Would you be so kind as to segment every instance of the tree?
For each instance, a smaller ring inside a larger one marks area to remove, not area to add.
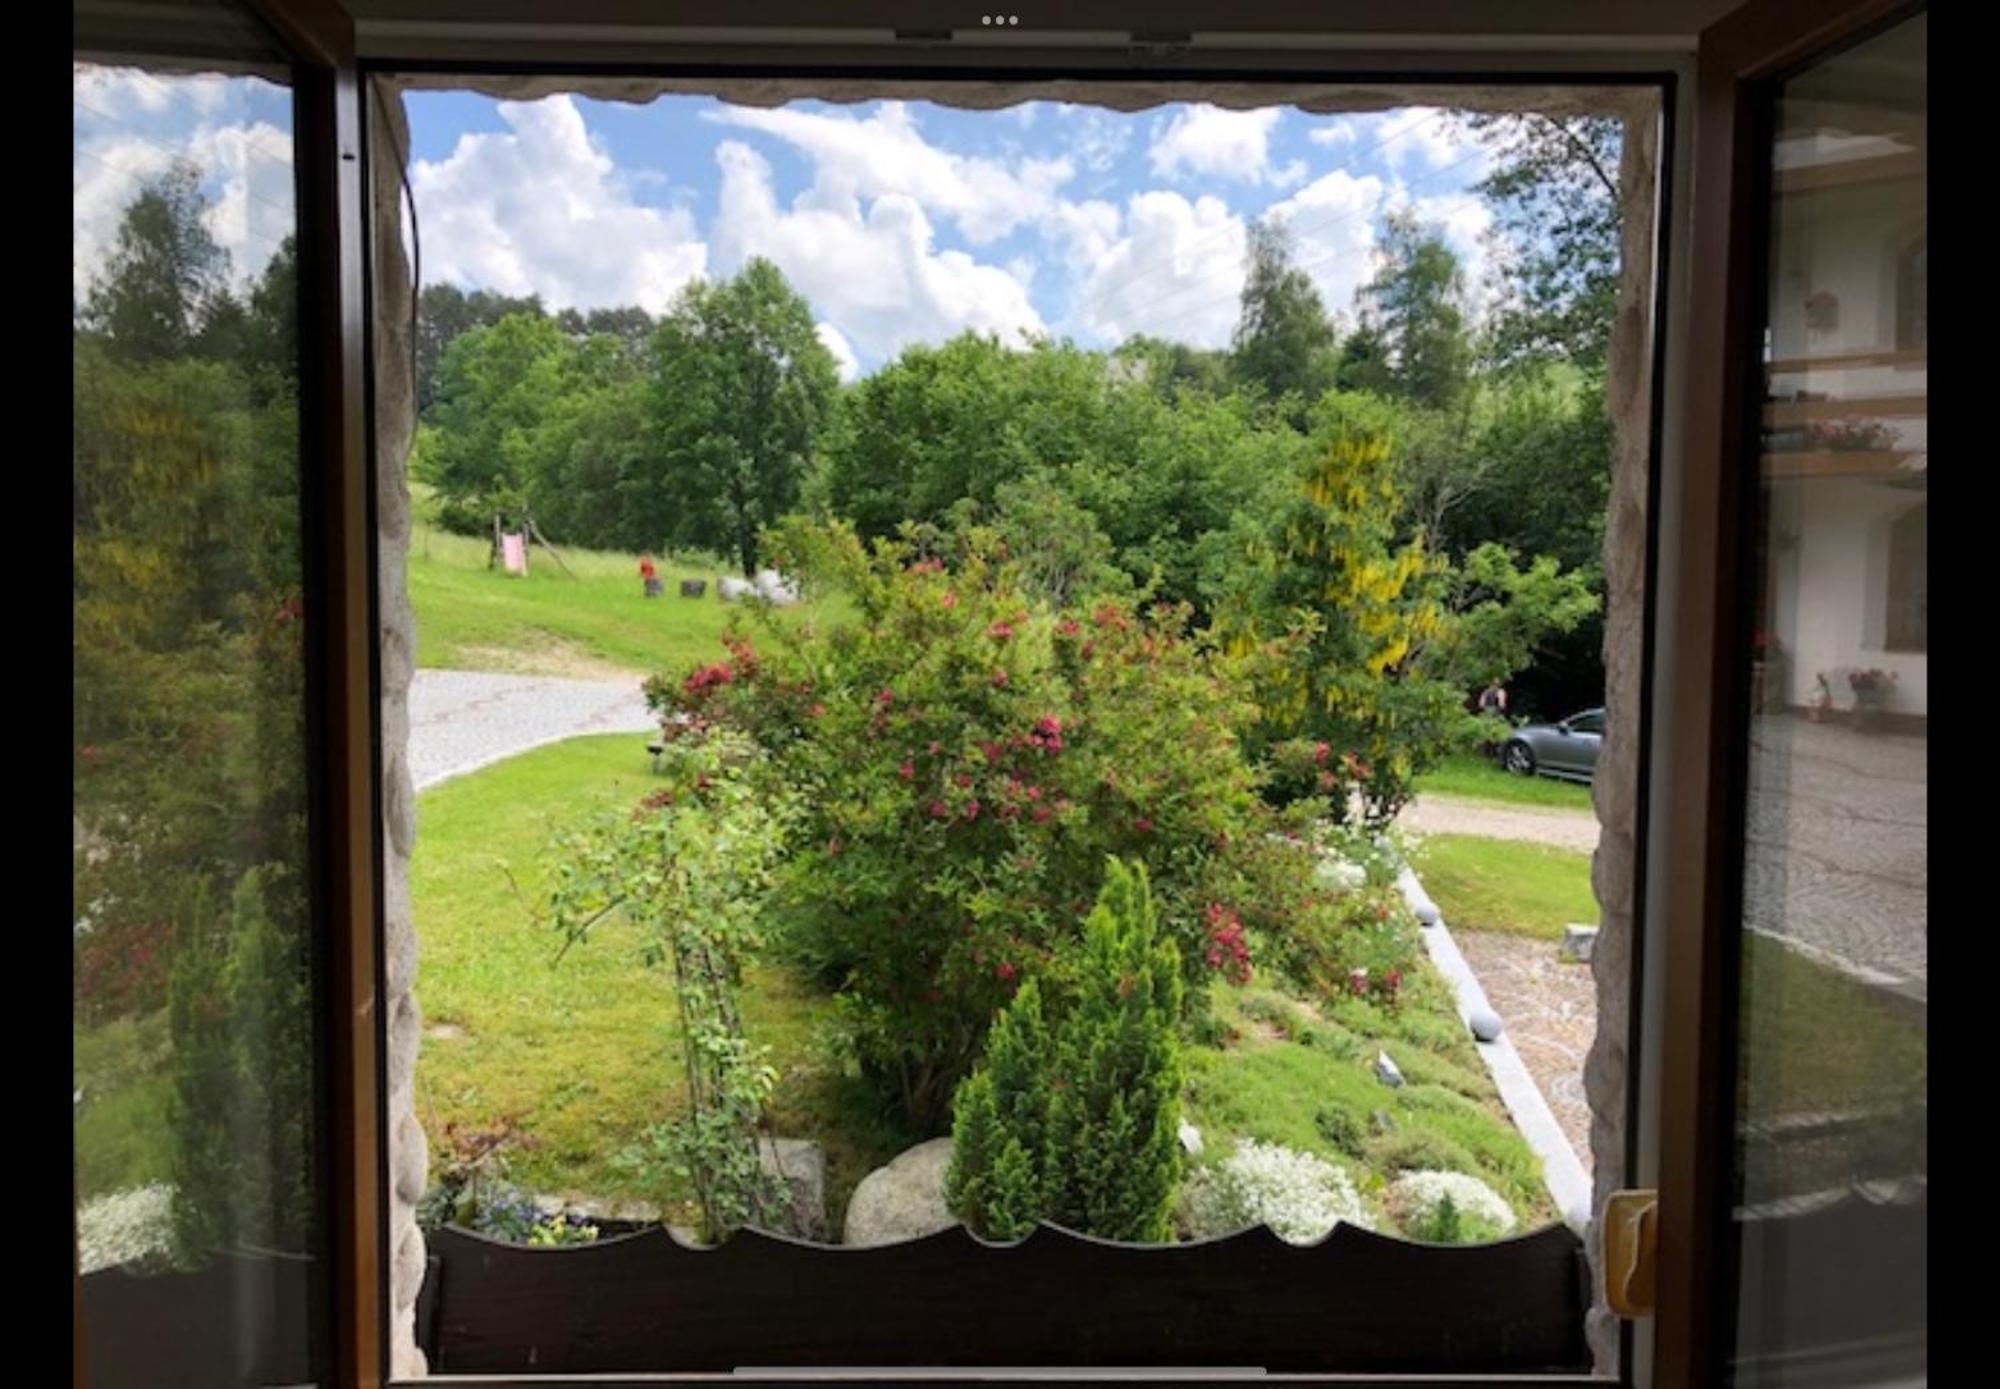
[[[122,217],[114,249],[102,274],[89,291],[84,312],[85,325],[108,338],[119,355],[129,360],[164,361],[189,354],[218,300],[225,299],[226,254],[208,231],[205,220],[208,204],[200,190],[200,174],[193,164],[181,159],[144,187]]]
[[[1496,280],[1504,292],[1494,332],[1494,354],[1504,365],[1551,359],[1571,361],[1597,377],[1604,369],[1616,299],[1622,226],[1617,173],[1622,155],[1623,122],[1616,116],[1560,117],[1536,113],[1466,116],[1468,127],[1485,136],[1496,155],[1495,169],[1475,188],[1495,209],[1498,221]]]
[[[439,375],[438,397],[432,409],[434,427],[421,454],[427,481],[436,485],[444,505],[441,515],[446,524],[471,533],[484,533],[496,511],[518,510],[533,476],[534,443],[553,402],[566,391],[567,371],[575,348],[551,319],[535,314],[515,313],[486,328],[474,329],[455,340],[447,351]]]
[[[1469,392],[1475,355],[1467,319],[1463,278],[1457,257],[1444,240],[1441,229],[1420,223],[1409,213],[1391,213],[1386,220],[1381,243],[1382,267],[1363,291],[1365,321],[1379,336],[1389,356],[1388,384],[1392,393],[1428,408],[1451,410],[1463,405]]]
[[[1174,944],[1162,937],[1144,866],[1113,859],[1071,962],[1074,984],[1049,1021],[1037,983],[1025,983],[992,1026],[985,1065],[960,1084],[954,1103],[954,1151],[946,1182],[947,1199],[966,1224],[988,1238],[1019,1239],[1043,1219],[1098,1238],[1157,1243],[1172,1240],[1171,1216],[1182,1171],[1178,1131],[1182,1077],[1178,1035],[1182,996],[1181,966]]]
[[[1276,400],[1290,391],[1309,404],[1333,384],[1336,332],[1312,278],[1294,265],[1291,237],[1282,221],[1266,217],[1250,224],[1240,314],[1233,341],[1236,376]]]
[[[838,383],[835,360],[816,334],[811,308],[770,261],[751,260],[736,277],[719,285],[699,280],[688,288],[653,337],[653,412],[662,445],[662,465],[657,482],[642,499],[646,519],[674,541],[731,554],[747,576],[756,571],[758,531],[795,507],[814,446],[828,416]]]
[[[511,297],[486,290],[464,291],[452,283],[425,285],[419,294],[416,333],[415,401],[420,415],[428,415],[438,396],[440,369],[447,351],[458,338],[476,328],[488,327],[513,314],[545,315],[539,296]]]

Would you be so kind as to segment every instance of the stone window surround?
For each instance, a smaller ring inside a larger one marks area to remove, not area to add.
[[[1261,82],[1165,81],[580,77],[377,74],[363,78],[371,160],[370,219],[384,851],[384,958],[392,1377],[420,1378],[427,1368],[414,1340],[415,1303],[425,1275],[425,1250],[414,1212],[428,1179],[428,1153],[413,1094],[422,1020],[414,990],[418,945],[410,901],[409,866],[416,833],[415,800],[408,761],[408,694],[417,649],[406,575],[411,516],[406,466],[414,430],[413,285],[403,238],[403,169],[410,139],[401,91],[454,88],[517,101],[568,91],[598,99],[643,102],[668,92],[700,93],[766,107],[799,97],[848,102],[894,96],[989,110],[1031,99],[1081,102],[1130,111],[1178,100],[1200,100],[1237,109],[1285,103],[1316,114],[1442,104],[1462,109],[1619,114],[1627,123],[1619,183],[1624,206],[1623,271],[1613,325],[1607,391],[1614,427],[1612,476],[1605,537],[1607,725],[1593,796],[1602,831],[1591,870],[1602,925],[1592,955],[1600,1023],[1584,1074],[1590,1106],[1595,1208],[1627,1181],[1627,1039],[1632,1015],[1635,888],[1638,882],[1640,746],[1646,635],[1649,488],[1654,447],[1654,357],[1661,129],[1658,88],[1641,77],[1628,86]],[[1600,1373],[1616,1372],[1621,1326],[1601,1303],[1590,1311],[1588,1329]]]

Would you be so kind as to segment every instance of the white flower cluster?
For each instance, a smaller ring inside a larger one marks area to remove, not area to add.
[[[1429,1218],[1445,1197],[1449,1196],[1457,1210],[1474,1222],[1488,1226],[1502,1236],[1512,1233],[1516,1225],[1515,1214],[1505,1199],[1480,1179],[1463,1173],[1439,1170],[1420,1170],[1403,1173],[1391,1184],[1385,1201],[1400,1223],[1406,1225]]]
[[[169,1184],[157,1183],[113,1193],[90,1201],[77,1211],[77,1234],[81,1271],[85,1273],[172,1254],[173,1243],[172,1215],[175,1189]]]
[[[1321,1238],[1342,1221],[1371,1229],[1374,1225],[1352,1181],[1343,1170],[1312,1154],[1245,1139],[1224,1163],[1198,1171],[1185,1194],[1185,1217],[1197,1237],[1220,1236],[1262,1223],[1287,1242],[1308,1243]]]
[[[1320,884],[1338,891],[1354,890],[1365,886],[1367,881],[1367,871],[1364,865],[1352,862],[1334,853],[1329,852],[1322,855],[1317,873]]]

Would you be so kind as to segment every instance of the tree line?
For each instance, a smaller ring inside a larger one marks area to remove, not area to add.
[[[975,334],[909,348],[864,380],[842,387],[807,302],[769,261],[752,260],[729,280],[696,282],[657,320],[638,307],[550,312],[540,302],[434,284],[420,294],[417,476],[435,486],[445,524],[476,533],[527,511],[552,539],[601,548],[707,550],[750,572],[763,529],[799,509],[846,518],[868,537],[972,514],[1005,526],[1068,527],[1085,547],[1100,541],[1112,566],[1206,612],[1226,579],[1232,524],[1282,504],[1283,481],[1314,442],[1313,412],[1330,397],[1366,396],[1386,406],[1406,531],[1456,559],[1494,542],[1530,559],[1547,556],[1597,589],[1612,434],[1603,407],[1605,355],[1617,274],[1616,119],[1469,118],[1499,156],[1479,190],[1496,212],[1500,293],[1494,311],[1476,320],[1463,265],[1439,228],[1400,212],[1385,218],[1376,273],[1360,294],[1353,324],[1329,313],[1283,222],[1252,224],[1237,326],[1230,347],[1211,350],[1139,335],[1106,352],[1046,340],[1021,351]],[[1553,713],[1601,697],[1601,616],[1550,639],[1517,688],[1517,704]]]

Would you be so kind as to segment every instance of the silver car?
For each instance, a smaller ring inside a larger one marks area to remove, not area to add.
[[[1593,777],[1602,742],[1604,709],[1589,709],[1552,724],[1530,724],[1514,730],[1501,750],[1501,766],[1518,775],[1541,775],[1589,782]]]

